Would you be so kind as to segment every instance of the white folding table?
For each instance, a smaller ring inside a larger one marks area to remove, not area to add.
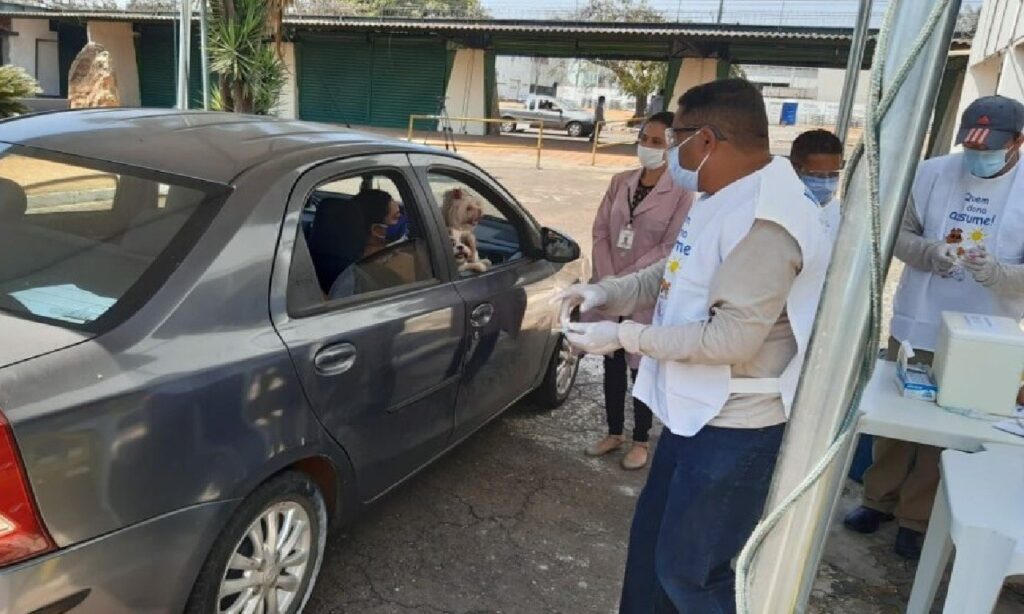
[[[942,408],[933,402],[903,398],[896,386],[896,363],[880,360],[863,394],[857,432],[968,452],[975,452],[1002,444],[1016,450],[1024,450],[1024,438],[995,428],[993,421],[974,418]],[[985,558],[992,549],[973,542],[978,541],[979,532],[961,531],[951,515],[949,497],[950,486],[955,486],[960,499],[973,497],[967,492],[970,480],[961,479],[954,484],[941,483],[918,573],[913,587],[909,611],[915,614],[929,609],[952,546],[951,524],[963,550],[974,554],[981,546],[981,559]],[[990,599],[994,589],[996,597],[1002,583],[1004,570],[996,565],[979,568],[977,562],[963,555],[945,612],[969,611],[955,609],[961,605]],[[982,477],[977,476],[978,485],[987,483]],[[988,591],[970,590],[972,584],[976,589],[983,586]],[[949,479],[948,466],[942,479]],[[948,465],[949,459],[944,457],[942,461]],[[972,548],[964,548],[969,540]],[[1013,489],[1014,493],[1024,492],[1020,489]],[[989,500],[994,505],[1005,507]]]
[[[861,415],[857,427],[857,432],[971,452],[981,450],[985,443],[999,443],[1024,447],[1024,438],[994,428],[994,422],[970,417],[944,409],[934,403],[906,398],[899,393],[896,384],[896,363],[880,360],[864,392],[860,406]]]

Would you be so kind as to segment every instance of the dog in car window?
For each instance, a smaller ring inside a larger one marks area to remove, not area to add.
[[[463,230],[450,230],[454,256],[457,264],[459,272],[465,272],[482,273],[486,271],[488,265],[487,261],[479,259],[475,235],[472,232]]]
[[[442,213],[452,240],[454,253],[460,272],[484,272],[491,263],[487,260],[480,258],[478,252],[475,231],[483,216],[483,208],[479,200],[461,188],[456,188],[444,192],[442,200]]]

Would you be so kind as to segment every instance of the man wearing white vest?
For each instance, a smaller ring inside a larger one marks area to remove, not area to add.
[[[894,360],[898,341],[909,341],[919,356],[930,362],[937,338],[942,310],[998,315],[1020,319],[1024,314],[1024,165],[1019,163],[1024,126],[1024,104],[1002,96],[987,96],[974,101],[963,113],[957,139],[965,151],[920,163],[894,252],[906,264],[894,301],[889,355]],[[939,479],[939,448],[891,439],[874,438],[873,463],[864,475],[864,503],[845,518],[845,526],[861,533],[874,533],[881,523],[897,518],[899,525],[895,546],[896,553],[908,559],[918,559]]]
[[[664,424],[645,487],[639,498],[633,520],[620,610],[624,613],[734,611],[734,575],[730,562],[743,546],[762,512],[813,322],[828,260],[829,240],[821,209],[785,158],[773,158],[769,152],[768,123],[763,100],[756,87],[738,78],[695,86],[682,96],[671,133],[676,144],[668,153],[670,175],[684,190],[703,193],[693,204],[669,258],[632,275],[568,289],[558,297],[587,311],[600,306],[604,314],[628,314],[645,307],[656,307],[652,325],[627,321],[569,325],[568,337],[576,348],[603,355],[621,349],[643,356],[633,394],[650,406]]]

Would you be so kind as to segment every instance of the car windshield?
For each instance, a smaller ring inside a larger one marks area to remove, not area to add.
[[[582,109],[575,104],[569,101],[562,99],[556,99],[556,103],[562,110],[567,111],[579,111]]]
[[[0,310],[22,317],[78,330],[101,332],[132,313],[154,292],[185,255],[221,200],[212,196],[225,190],[186,179],[169,179],[141,171],[136,172],[14,146],[0,145]]]

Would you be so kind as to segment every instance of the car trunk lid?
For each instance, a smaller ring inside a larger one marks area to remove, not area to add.
[[[4,341],[0,346],[0,367],[4,367],[67,347],[88,340],[93,335],[42,323],[0,312],[0,328]]]

